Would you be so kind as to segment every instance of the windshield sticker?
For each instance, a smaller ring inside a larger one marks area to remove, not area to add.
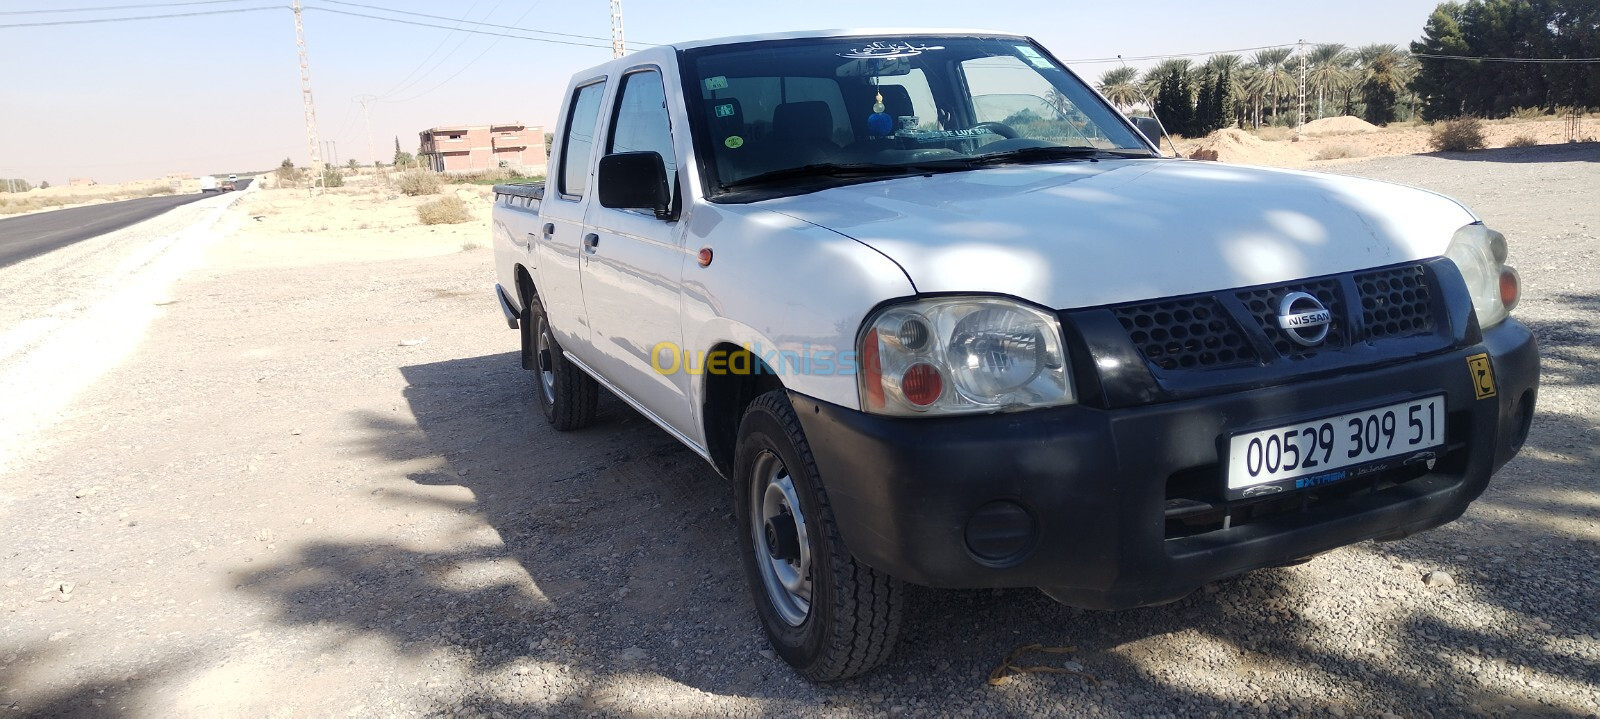
[[[726,138],[724,141],[725,146],[730,149],[738,149],[745,143],[741,136],[734,135]]]
[[[724,89],[728,88],[728,82],[726,76],[715,76],[704,79],[704,85],[708,91],[712,91]]]
[[[928,51],[944,50],[943,46],[918,45],[907,42],[898,43],[891,42],[876,41],[868,45],[839,54],[840,57],[855,59],[868,59],[901,58],[916,56]]]
[[[716,117],[720,118],[733,116],[735,113],[735,106],[731,103],[715,105],[714,112]]]
[[[1032,47],[1027,45],[1016,45],[1015,48],[1032,63],[1035,67],[1045,69],[1054,69],[1054,64]]]

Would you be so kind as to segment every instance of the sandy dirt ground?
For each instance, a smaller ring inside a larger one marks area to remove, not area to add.
[[[1583,145],[1334,163],[1331,170],[1429,187],[1461,198],[1509,236],[1528,291],[1518,315],[1539,334],[1546,358],[1540,411],[1529,446],[1460,522],[1399,543],[1350,546],[1297,567],[1263,571],[1212,586],[1172,605],[1111,614],[1065,609],[1033,591],[915,592],[902,647],[886,667],[862,679],[820,688],[800,680],[764,645],[739,564],[729,488],[688,449],[609,396],[597,427],[562,435],[544,424],[493,295],[484,188],[449,188],[473,200],[475,222],[431,229],[414,225],[413,200],[362,187],[310,200],[292,190],[247,191],[216,219],[197,214],[204,260],[175,280],[152,276],[147,293],[127,299],[152,316],[139,342],[94,368],[64,367],[56,379],[83,385],[44,425],[0,427],[23,437],[0,483],[0,715],[181,717],[418,716],[1021,716],[1324,716],[1593,715],[1600,710],[1600,451],[1600,203],[1600,146]],[[1077,646],[1075,655],[1039,657],[1098,676],[1025,675],[993,688],[984,677],[1010,649],[1029,643]],[[69,266],[53,252],[29,267],[31,283]],[[91,277],[58,291],[90,300]],[[1454,580],[1430,588],[1421,577],[1441,570]],[[119,257],[115,239],[91,248]]]
[[[1430,127],[1405,123],[1380,128],[1354,117],[1330,117],[1308,123],[1299,139],[1289,128],[1265,128],[1257,132],[1249,132],[1235,128],[1224,129],[1204,138],[1175,138],[1176,146],[1183,156],[1193,156],[1197,150],[1214,150],[1222,162],[1282,167],[1304,167],[1320,160],[1382,157],[1432,153]],[[1486,145],[1490,148],[1504,148],[1520,137],[1531,138],[1537,145],[1555,145],[1567,142],[1567,124],[1563,119],[1526,120],[1490,120],[1484,124]],[[1600,136],[1600,116],[1583,119],[1580,137],[1591,141]]]

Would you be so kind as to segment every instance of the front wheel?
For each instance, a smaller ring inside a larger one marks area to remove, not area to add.
[[[523,342],[529,345],[524,351],[531,350],[532,369],[535,373],[536,396],[541,409],[549,423],[561,432],[580,429],[593,423],[597,410],[599,389],[595,380],[566,359],[550,328],[547,317],[537,296],[527,298],[521,320],[524,331]]]
[[[787,395],[779,389],[755,399],[741,421],[735,459],[736,502],[743,558],[761,622],[773,649],[807,679],[829,681],[856,677],[877,667],[892,653],[900,629],[904,587],[898,580],[858,562],[841,540],[808,444]]]

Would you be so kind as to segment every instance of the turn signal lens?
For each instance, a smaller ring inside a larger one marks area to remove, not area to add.
[[[883,387],[878,332],[874,329],[868,332],[863,342],[862,356],[863,374],[867,408],[871,410],[882,410],[886,405]]]
[[[1513,267],[1503,266],[1499,278],[1499,287],[1501,300],[1507,312],[1514,309],[1520,297],[1520,275]]]
[[[928,363],[918,363],[908,369],[901,382],[901,390],[906,399],[913,404],[922,407],[930,406],[937,401],[943,390],[943,381],[938,369]]]

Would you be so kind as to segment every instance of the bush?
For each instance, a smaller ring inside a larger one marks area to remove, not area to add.
[[[417,196],[431,194],[437,194],[440,190],[441,184],[437,176],[431,172],[421,171],[413,171],[401,174],[398,180],[398,186],[401,192],[408,196]]]
[[[454,196],[446,196],[429,201],[417,207],[417,211],[420,222],[425,225],[448,224],[455,224],[468,222],[473,219],[470,211],[464,201]]]
[[[1314,157],[1315,160],[1323,160],[1342,159],[1364,157],[1366,154],[1363,150],[1349,145],[1335,145],[1322,148]]]
[[[324,169],[323,176],[323,186],[329,188],[343,187],[345,185],[343,176],[337,168],[329,167]]]
[[[1510,117],[1516,120],[1533,120],[1542,118],[1547,114],[1543,107],[1516,107],[1511,110]]]
[[[1465,116],[1435,123],[1432,128],[1430,142],[1437,151],[1463,151],[1485,148],[1486,140],[1482,121],[1476,117]]]
[[[1512,148],[1523,148],[1537,146],[1539,143],[1538,139],[1530,134],[1525,133],[1515,137],[1506,143],[1505,147]]]

